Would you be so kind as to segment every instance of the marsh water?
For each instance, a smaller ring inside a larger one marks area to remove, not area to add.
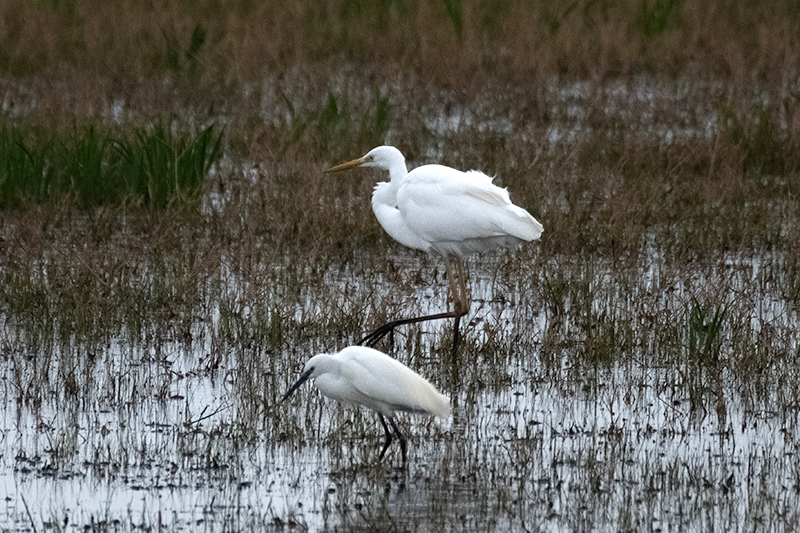
[[[677,362],[637,324],[631,356],[589,365],[570,338],[587,334],[581,327],[548,311],[511,271],[512,254],[497,254],[472,264],[473,303],[463,345],[454,361],[446,345],[450,323],[430,323],[397,333],[381,347],[431,379],[453,398],[453,420],[400,417],[401,428],[409,435],[409,463],[403,468],[397,448],[378,461],[383,432],[372,412],[340,407],[307,387],[285,404],[275,402],[313,352],[345,346],[319,346],[313,339],[268,355],[251,347],[229,350],[218,365],[208,365],[225,327],[219,300],[202,302],[210,316],[196,316],[184,338],[135,342],[119,337],[89,349],[77,340],[59,345],[48,365],[39,368],[41,353],[23,360],[8,352],[3,360],[2,479],[2,528],[14,530],[142,529],[241,530],[255,528],[329,530],[596,530],[789,530],[800,508],[800,467],[797,458],[797,408],[786,405],[785,390],[772,380],[752,390],[734,375],[704,376],[698,391],[689,373],[706,371],[687,362]],[[769,331],[784,339],[786,351],[796,354],[796,311],[781,301],[756,260],[723,263],[675,281],[663,279],[656,264],[621,270],[609,264],[573,265],[559,259],[558,270],[580,277],[589,272],[591,301],[580,305],[618,321],[647,321],[647,298],[655,308],[681,314],[686,292],[721,279],[732,294],[750,286],[740,311],[754,332]],[[300,290],[294,321],[315,320],[320,286],[337,297],[325,301],[343,311],[374,294],[366,257],[359,268],[326,272],[316,287]],[[397,268],[433,281],[420,290],[403,293],[404,308],[426,312],[445,307],[445,283],[434,260],[404,254],[390,259]],[[18,373],[41,373],[51,387],[34,403],[15,387]],[[251,368],[253,355],[265,359],[253,379],[274,382],[258,397],[240,390],[242,368]],[[65,382],[63,365],[79,365],[78,385]],[[240,282],[231,275],[223,300],[238,298]],[[16,335],[13,317],[3,318],[6,338]],[[388,294],[406,291],[384,279],[381,289]],[[254,302],[239,302],[241,313],[253,312]],[[86,392],[78,398],[64,390],[72,386]],[[280,287],[261,298],[277,300]],[[577,303],[566,297],[564,315]],[[530,267],[548,272],[547,264]]]

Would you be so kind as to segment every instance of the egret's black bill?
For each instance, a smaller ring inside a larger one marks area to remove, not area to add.
[[[302,374],[302,375],[294,385],[290,388],[286,394],[282,397],[281,402],[285,401],[288,398],[293,394],[295,390],[308,380],[310,376],[314,369],[313,367]]]

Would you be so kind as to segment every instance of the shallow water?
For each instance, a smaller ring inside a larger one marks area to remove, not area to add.
[[[686,349],[652,338],[659,329],[645,319],[647,310],[660,309],[666,321],[682,317],[688,297],[725,285],[731,296],[728,319],[755,334],[763,330],[778,331],[782,349],[797,353],[796,315],[769,281],[780,259],[750,261],[734,257],[689,273],[674,274],[659,259],[628,271],[603,261],[536,265],[536,271],[509,265],[511,255],[501,254],[472,265],[473,306],[459,359],[449,359],[449,323],[432,323],[399,332],[382,347],[433,381],[453,398],[454,416],[449,422],[399,416],[400,427],[409,437],[409,464],[403,470],[396,447],[379,463],[382,430],[372,413],[342,407],[321,397],[308,384],[285,404],[274,403],[322,341],[288,336],[282,351],[272,352],[225,340],[225,305],[242,304],[239,321],[255,320],[263,302],[249,301],[242,281],[229,272],[218,302],[205,302],[213,317],[193,323],[191,341],[114,341],[95,352],[89,362],[87,348],[76,342],[51,359],[42,393],[35,402],[14,388],[17,372],[35,372],[39,354],[7,353],[2,362],[4,397],[0,444],[1,529],[91,528],[123,530],[164,527],[207,530],[298,527],[319,530],[333,529],[614,531],[621,530],[791,530],[800,518],[800,468],[796,459],[798,410],[790,390],[779,386],[797,376],[793,360],[769,370],[774,378],[756,387],[724,365],[718,375],[670,350]],[[298,294],[270,284],[260,297],[271,303],[286,298],[300,304],[287,316],[301,325],[327,313],[318,292],[324,286],[337,313],[405,309],[429,313],[445,306],[441,270],[435,261],[404,255],[392,259],[401,274],[382,278],[386,291],[375,295],[376,274],[356,264],[330,270]],[[584,361],[593,332],[606,326],[602,319],[631,323],[635,341],[607,362]],[[525,291],[519,277],[565,275],[565,299],[541,298],[541,284]],[[62,366],[77,361],[79,383],[70,385]],[[736,345],[737,329],[726,329],[723,349]],[[416,269],[426,284],[408,283]],[[375,307],[362,308],[365,298],[377,298]],[[586,330],[586,312],[598,321]],[[5,316],[6,332],[18,323]],[[759,287],[742,296],[736,288]]]
[[[411,438],[410,464],[406,470],[398,469],[399,457],[391,452],[383,465],[377,461],[380,431],[373,417],[348,414],[328,402],[319,407],[318,424],[304,430],[303,444],[259,442],[237,453],[233,435],[215,444],[209,434],[225,430],[230,414],[220,414],[187,431],[180,410],[167,408],[137,415],[143,422],[114,430],[104,437],[96,425],[112,426],[120,417],[83,413],[77,417],[77,455],[55,466],[46,442],[38,455],[35,443],[18,441],[5,427],[2,528],[19,529],[56,523],[75,529],[97,523],[126,529],[163,525],[178,528],[228,529],[297,523],[313,530],[338,526],[430,530],[441,524],[475,529],[616,530],[622,526],[668,530],[705,529],[745,530],[759,523],[777,531],[797,519],[799,469],[797,465],[796,420],[782,420],[770,413],[748,413],[730,407],[724,427],[714,415],[696,421],[683,404],[655,396],[656,386],[645,382],[628,391],[628,380],[612,372],[596,394],[565,395],[543,383],[516,382],[501,394],[483,393],[470,401],[460,396],[453,423],[403,422]],[[119,439],[143,448],[127,467],[114,466]],[[187,447],[196,450],[215,446],[218,463],[187,457]],[[38,433],[23,421],[16,429],[27,435]],[[197,387],[198,396],[214,398],[215,390]],[[59,416],[48,419],[53,428],[60,428]],[[90,459],[108,449],[107,459]]]

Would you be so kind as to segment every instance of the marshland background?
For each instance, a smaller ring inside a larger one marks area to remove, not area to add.
[[[798,302],[800,294],[800,4],[787,0],[755,3],[720,0],[433,1],[181,1],[3,0],[0,14],[0,529],[33,531],[252,530],[794,531],[800,527]],[[372,413],[338,407],[307,386],[285,405],[276,403],[311,354],[343,348],[389,319],[446,308],[446,281],[441,263],[399,246],[382,232],[368,205],[376,176],[366,171],[326,177],[320,171],[386,142],[400,147],[411,166],[433,162],[487,171],[546,227],[540,243],[471,260],[473,305],[459,354],[451,358],[448,323],[402,329],[379,346],[425,376],[453,398],[453,420],[400,419],[410,437],[407,469],[394,450],[378,462],[382,431]]]

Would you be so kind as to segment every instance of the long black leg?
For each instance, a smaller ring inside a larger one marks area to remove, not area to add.
[[[387,426],[384,418],[382,414],[378,412],[379,419],[382,425],[385,432],[386,440],[384,445],[379,455],[379,459],[383,458],[386,452],[392,441],[392,436]],[[395,425],[390,416],[390,421],[393,427]]]
[[[389,421],[394,431],[400,442],[403,464],[405,465],[406,462],[407,452],[406,440],[403,436],[399,430],[392,417],[389,417]]]
[[[432,320],[451,318],[457,317],[454,312],[447,312],[431,315],[395,320],[381,326],[371,333],[367,335],[358,342],[358,345],[365,345],[372,347],[398,326]]]

